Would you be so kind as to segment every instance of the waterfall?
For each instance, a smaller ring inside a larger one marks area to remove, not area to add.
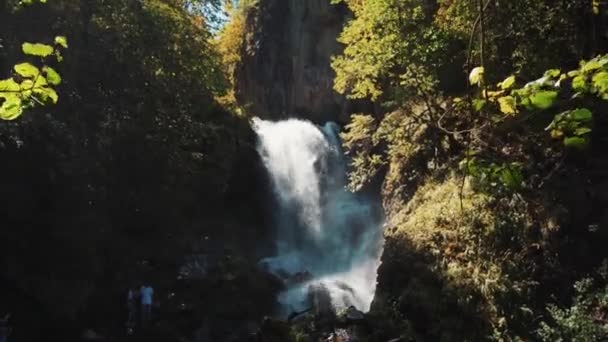
[[[337,308],[353,305],[364,311],[368,311],[375,291],[377,270],[382,246],[381,224],[370,202],[346,190],[345,164],[337,125],[330,122],[321,128],[307,121],[292,119],[275,122],[266,121],[255,118],[252,123],[258,138],[258,151],[270,176],[277,200],[276,217],[277,230],[276,241],[276,255],[262,260],[263,265],[286,281],[287,290],[278,296],[286,312],[308,308],[309,288],[323,286],[329,293],[333,305]]]

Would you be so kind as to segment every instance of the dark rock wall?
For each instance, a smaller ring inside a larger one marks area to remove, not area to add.
[[[247,34],[243,48],[243,60],[236,72],[237,99],[250,114],[269,119],[279,119],[289,117],[300,117],[309,119],[315,122],[323,122],[329,120],[344,122],[347,118],[347,100],[333,90],[333,79],[335,75],[330,65],[331,56],[341,52],[342,47],[336,40],[349,13],[344,6],[331,5],[329,0],[260,0],[259,4],[249,13],[247,20]]]

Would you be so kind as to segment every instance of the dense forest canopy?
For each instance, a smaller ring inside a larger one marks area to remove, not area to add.
[[[598,0],[326,0],[348,12],[337,40],[342,51],[331,58],[335,91],[355,103],[340,138],[349,161],[349,189],[379,201],[386,215],[385,246],[376,295],[361,340],[384,341],[400,336],[417,341],[595,341],[608,337],[608,215],[608,138],[608,4]],[[162,293],[190,303],[185,310],[177,300],[168,305],[155,336],[159,340],[181,340],[201,330],[201,322],[214,327],[212,334],[229,338],[233,320],[246,325],[271,311],[279,284],[256,265],[260,250],[268,251],[267,178],[261,173],[246,101],[235,96],[246,55],[254,53],[279,33],[260,32],[259,26],[277,0],[47,0],[5,0],[0,6],[0,188],[3,227],[0,231],[0,279],[2,291],[0,310],[16,312],[16,326],[54,327],[59,337],[89,327],[111,336],[122,330],[105,313],[118,314],[116,301],[127,284],[153,278]],[[193,257],[207,249],[218,250],[222,260],[209,278],[183,281],[174,277],[185,256]],[[320,326],[281,323],[288,336],[277,340],[312,341],[323,335]],[[272,68],[292,71],[298,56]],[[15,337],[23,342],[40,338],[34,330]],[[298,2],[285,0],[283,5],[297,13]],[[331,23],[330,13],[320,16]]]
[[[0,130],[2,168],[1,195],[4,223],[0,238],[4,311],[12,311],[16,324],[33,325],[24,312],[40,312],[47,324],[62,329],[54,319],[63,320],[67,331],[73,322],[94,328],[122,307],[116,300],[127,284],[149,277],[158,280],[159,292],[173,285],[175,268],[203,236],[212,237],[226,234],[223,244],[228,248],[232,234],[228,220],[217,221],[218,209],[229,207],[237,213],[233,220],[255,221],[257,206],[244,198],[257,194],[239,173],[251,175],[256,172],[240,166],[255,163],[248,124],[225,110],[214,99],[226,93],[229,83],[223,72],[219,53],[214,46],[207,8],[224,4],[212,1],[163,1],[84,0],[80,1],[7,1],[0,4],[0,61],[1,79],[22,85],[47,79],[43,85],[53,96],[41,94],[22,86],[19,94],[0,82],[0,98],[4,99],[3,106],[18,94],[21,108],[13,114],[2,109],[3,121]],[[28,53],[24,43],[41,44],[61,53],[61,61],[53,54]],[[41,75],[31,77],[21,70],[22,63]],[[158,273],[149,273],[150,263]],[[41,329],[29,329],[34,336]],[[104,308],[95,313],[91,307]],[[245,192],[236,197],[235,191]]]

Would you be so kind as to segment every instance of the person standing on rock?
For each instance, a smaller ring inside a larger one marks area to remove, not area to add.
[[[142,324],[143,327],[146,327],[151,317],[151,310],[153,299],[154,289],[148,284],[144,284],[140,289],[141,306]]]

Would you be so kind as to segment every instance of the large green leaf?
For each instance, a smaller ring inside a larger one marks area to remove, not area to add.
[[[21,63],[14,66],[14,70],[20,75],[27,78],[32,78],[36,76],[40,73],[39,69],[35,66],[29,63]]]
[[[533,94],[530,98],[531,103],[535,108],[540,109],[546,109],[551,107],[554,103],[557,98],[558,93],[555,91],[540,91]]]
[[[14,93],[13,96],[9,96],[5,97],[5,101],[0,108],[0,118],[4,120],[11,120],[15,119],[21,115],[23,111],[22,100]]]
[[[47,57],[53,53],[54,49],[53,47],[45,44],[35,43],[29,43],[27,42],[22,44],[22,49],[25,54],[43,57]]]

